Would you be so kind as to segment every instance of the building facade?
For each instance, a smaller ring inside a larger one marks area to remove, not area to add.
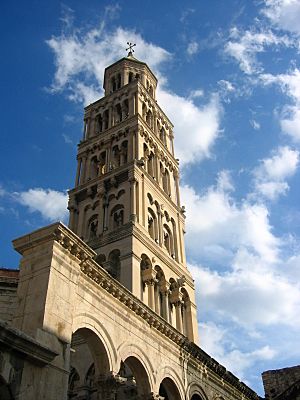
[[[104,75],[104,97],[87,107],[84,116],[84,136],[78,147],[78,163],[75,186],[69,193],[70,228],[59,222],[14,240],[14,247],[22,256],[17,288],[14,292],[14,308],[0,328],[3,333],[0,342],[2,358],[0,387],[7,399],[109,399],[113,400],[134,399],[188,400],[223,399],[258,399],[257,395],[199,347],[194,283],[186,264],[184,241],[185,209],[180,203],[178,160],[174,157],[173,126],[156,101],[157,79],[146,64],[136,59],[130,54],[107,68]]]

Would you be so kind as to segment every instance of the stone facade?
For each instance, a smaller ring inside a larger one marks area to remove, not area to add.
[[[84,136],[78,148],[78,164],[75,188],[69,192],[70,223],[68,228],[61,223],[52,224],[15,240],[14,247],[22,256],[18,281],[16,306],[12,316],[8,312],[5,319],[11,321],[0,326],[2,355],[0,389],[4,399],[36,400],[99,399],[159,399],[171,400],[258,399],[257,394],[198,347],[195,295],[193,279],[186,265],[184,246],[184,208],[180,204],[178,163],[174,155],[172,125],[155,100],[157,80],[146,64],[135,59],[131,54],[106,69],[104,83],[105,96],[85,109],[85,123]]]
[[[293,367],[285,368],[276,370],[272,370],[263,372],[262,376],[265,393],[265,398],[271,400],[300,400],[300,366],[295,366]]]

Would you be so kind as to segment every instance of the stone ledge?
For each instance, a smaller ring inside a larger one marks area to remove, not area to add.
[[[8,324],[0,320],[0,347],[4,349],[4,351],[10,349],[19,353],[20,353],[23,358],[26,358],[39,365],[46,365],[50,363],[58,354],[58,353],[43,345],[29,336],[18,330],[7,325]]]

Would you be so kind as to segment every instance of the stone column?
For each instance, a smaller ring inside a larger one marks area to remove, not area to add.
[[[87,161],[87,155],[84,155],[82,158],[82,168],[80,176],[80,184],[83,184],[85,181],[86,177]]]
[[[99,204],[98,209],[99,207],[98,220],[97,235],[98,237],[103,234],[104,226],[104,197],[105,193],[103,185],[103,182],[102,182],[98,185],[97,190],[97,195],[99,199]]]
[[[183,333],[182,312],[181,314],[182,303],[183,302],[179,301],[175,303],[174,302],[176,317],[176,328],[179,332]]]
[[[154,288],[156,280],[155,278],[156,278],[157,271],[151,267],[148,268],[142,271],[142,279],[143,281],[146,285],[148,289],[148,305],[151,309],[155,311],[155,292]]]
[[[137,179],[133,177],[129,180],[130,184],[130,197],[131,201],[130,210],[130,220],[134,222],[136,221],[136,191]]]
[[[164,319],[168,322],[169,322],[169,296],[170,290],[169,292],[170,284],[170,283],[166,281],[164,281],[162,285],[160,287],[160,291],[162,294],[162,315]]]
[[[163,242],[162,231],[162,212],[160,211],[157,212],[158,218],[158,241],[160,246],[162,246]]]
[[[78,186],[79,185],[81,172],[82,160],[80,157],[77,162],[77,169],[75,182],[75,186]]]

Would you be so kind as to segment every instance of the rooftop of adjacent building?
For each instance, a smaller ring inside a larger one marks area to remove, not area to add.
[[[289,367],[275,370],[269,370],[262,373],[262,376],[266,399],[279,400],[298,399],[300,395],[300,365]]]

